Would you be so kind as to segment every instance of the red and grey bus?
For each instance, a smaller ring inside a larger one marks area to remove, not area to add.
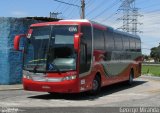
[[[24,42],[23,57],[23,85],[25,90],[34,91],[46,92],[53,93],[78,93],[82,92],[89,91],[94,94],[98,93],[102,87],[116,83],[126,81],[131,84],[134,78],[141,76],[141,63],[142,59],[141,50],[141,41],[139,36],[134,35],[116,30],[111,27],[102,25],[98,23],[87,20],[61,20],[56,22],[48,22],[42,23],[32,24],[26,35],[17,35],[14,40],[14,48],[19,51],[19,42],[22,37],[26,37]]]

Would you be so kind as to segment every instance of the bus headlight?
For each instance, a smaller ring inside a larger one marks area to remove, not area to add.
[[[72,80],[76,79],[76,75],[71,75],[73,76],[67,76],[63,78],[63,82],[65,80]]]
[[[28,75],[23,75],[23,78],[29,79],[33,79]]]
[[[23,78],[30,79],[32,79],[28,71],[23,71]]]

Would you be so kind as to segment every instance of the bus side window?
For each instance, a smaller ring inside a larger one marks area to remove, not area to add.
[[[102,30],[101,30],[94,28],[94,49],[100,50],[104,50],[105,46],[104,44],[105,40],[104,37],[105,39],[104,35],[104,31]]]
[[[122,39],[123,39],[123,43],[124,49],[125,51],[129,51],[129,38],[124,36]]]
[[[135,51],[136,49],[136,44],[135,39],[131,38],[130,39],[130,51]]]
[[[114,34],[115,46],[115,50],[122,50],[123,48],[122,39],[120,35],[116,33]]]
[[[141,41],[138,39],[136,39],[136,50],[137,52],[141,52]]]
[[[106,31],[105,34],[105,43],[106,51],[110,51],[114,49],[115,47],[114,41],[113,32]]]
[[[110,61],[112,56],[112,53],[115,47],[114,40],[113,32],[111,31],[106,31],[105,34],[105,60]]]

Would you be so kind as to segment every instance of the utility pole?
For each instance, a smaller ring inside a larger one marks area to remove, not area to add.
[[[81,19],[85,19],[85,0],[81,0]]]

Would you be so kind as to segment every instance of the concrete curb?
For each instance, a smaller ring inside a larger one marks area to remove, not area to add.
[[[4,91],[17,90],[23,90],[23,85],[21,84],[17,84],[19,85],[0,85],[0,91]]]
[[[142,75],[141,78],[148,79],[157,80],[155,81],[160,81],[160,77],[156,76],[146,75]]]

